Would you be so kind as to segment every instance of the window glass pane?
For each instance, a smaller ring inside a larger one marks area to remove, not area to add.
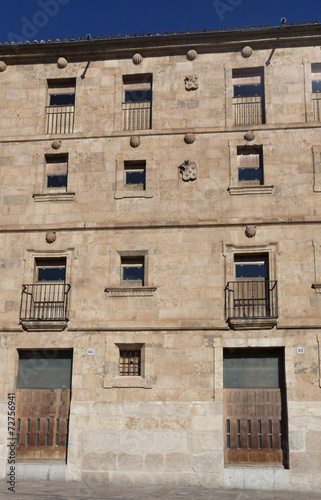
[[[143,281],[144,277],[144,270],[143,266],[123,266],[122,271],[123,269],[123,280],[138,280]]]
[[[238,278],[262,278],[266,279],[268,277],[267,274],[267,267],[266,263],[248,263],[244,264],[235,264],[235,277]]]
[[[262,96],[263,94],[263,85],[261,84],[247,84],[243,85],[234,85],[234,97],[243,97]]]
[[[312,81],[312,92],[316,93],[321,92],[321,80],[314,80],[316,81]]]
[[[238,171],[238,180],[241,181],[262,181],[262,169],[258,167],[254,168],[239,168]]]
[[[126,171],[126,184],[130,185],[135,184],[145,184],[145,171],[134,170],[132,171]]]
[[[43,267],[45,268],[38,267],[38,281],[64,281],[65,279],[66,268],[64,267]]]
[[[227,355],[224,351],[223,374],[223,384],[224,388],[280,388],[280,383],[279,377],[281,357],[279,353],[273,354],[270,352],[261,354],[253,352],[250,348],[248,352],[240,353],[229,351]]]
[[[48,175],[47,178],[47,186],[48,188],[61,187],[67,187],[67,175]]]
[[[18,388],[37,388],[41,389],[70,388],[72,359],[72,351],[66,351],[34,350],[32,351],[24,351],[20,352],[18,383]]]
[[[61,106],[74,105],[75,103],[75,94],[73,93],[71,94],[50,94],[50,103],[49,101],[50,106],[56,106],[54,105]]]
[[[136,89],[138,90],[125,90],[125,102],[140,102],[151,101],[152,99],[152,90],[142,90]]]

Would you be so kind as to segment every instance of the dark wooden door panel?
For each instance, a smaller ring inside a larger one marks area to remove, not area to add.
[[[282,430],[281,413],[282,409],[280,389],[224,389],[224,405],[226,437],[225,444],[225,464],[266,464],[278,466],[283,465],[282,438]]]
[[[68,430],[68,423],[70,404],[70,389],[17,389],[17,461],[24,461],[40,460],[45,461],[65,461]]]

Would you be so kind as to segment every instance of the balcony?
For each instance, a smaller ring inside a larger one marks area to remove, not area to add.
[[[233,103],[234,125],[249,125],[260,124],[265,123],[264,108],[264,100],[263,96],[255,96],[251,97],[233,97]]]
[[[67,314],[68,302],[68,293],[71,288],[69,284],[62,283],[56,284],[44,283],[46,284],[28,284],[22,285],[22,289],[20,311],[20,323],[24,329],[28,331],[47,330],[63,331],[66,328],[68,320]]]
[[[72,105],[64,105],[60,106],[56,105],[46,106],[46,134],[66,134],[73,133],[74,129],[74,117],[75,107]]]
[[[127,130],[129,131],[134,130],[138,130],[151,129],[151,101],[145,101],[143,102],[123,102],[123,130]]]
[[[228,282],[225,291],[225,303],[226,317],[230,326],[235,329],[252,329],[271,328],[276,325],[278,314],[278,306],[277,281],[259,280],[246,280],[240,281]]]

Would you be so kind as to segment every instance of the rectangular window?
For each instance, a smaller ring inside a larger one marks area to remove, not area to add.
[[[237,149],[237,157],[238,177],[238,181],[239,185],[258,185],[263,184],[263,159],[262,146],[238,146]]]
[[[74,129],[75,94],[76,78],[72,78],[70,79],[48,80],[48,104],[46,108],[47,117],[46,124],[46,134],[59,134],[72,133]]]
[[[233,97],[248,97],[263,96],[263,88],[262,84],[258,83],[255,83],[251,84],[242,84],[234,85],[233,92],[234,90]]]
[[[124,161],[124,185],[131,189],[145,190],[146,180],[146,161]]]
[[[312,91],[313,108],[314,116],[314,121],[321,121],[321,63],[313,63],[311,66]]]
[[[265,123],[264,96],[264,68],[249,68],[247,69],[234,69],[232,73],[233,83],[233,99],[234,121],[234,125],[249,125]]]
[[[247,255],[235,255],[235,279],[268,279],[268,257],[263,255],[255,255],[251,256]]]
[[[64,258],[58,259],[46,259],[36,258],[36,282],[64,282],[66,274],[66,261]]]
[[[46,169],[46,188],[65,188],[66,191],[67,186],[68,164],[68,154],[59,154],[57,155],[45,155]]]
[[[120,376],[141,376],[141,346],[133,346],[124,348],[120,348],[119,371]]]
[[[128,75],[123,77],[123,130],[136,130],[151,129],[152,93],[152,74],[145,74],[143,75]]]
[[[253,255],[234,255],[235,275],[236,281],[229,285],[229,290],[232,294],[233,302],[232,301],[233,309],[232,313],[234,317],[243,318],[263,318],[271,316],[271,307],[275,298],[270,287],[268,265],[268,256],[263,254]]]
[[[121,257],[121,272],[122,280],[123,284],[132,284],[136,286],[139,285],[144,285],[144,257]]]

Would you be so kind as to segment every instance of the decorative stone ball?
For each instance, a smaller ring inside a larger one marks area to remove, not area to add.
[[[195,134],[193,133],[186,133],[184,139],[185,143],[187,144],[191,144],[195,142],[196,138]]]
[[[66,67],[68,65],[68,61],[63,57],[59,57],[61,58],[58,58],[57,64],[58,68],[62,69]]]
[[[247,58],[251,57],[252,53],[253,55],[253,50],[250,46],[246,46],[241,50],[241,54],[243,58]]]
[[[132,60],[135,65],[138,65],[142,63],[143,59],[142,55],[139,53],[135,53],[132,59]]]
[[[6,70],[7,66],[7,65],[4,61],[0,61],[0,72],[4,72]]]
[[[248,131],[244,136],[245,140],[248,141],[252,141],[256,138],[255,137],[254,131]]]
[[[57,237],[56,232],[54,231],[48,231],[46,234],[46,241],[49,245],[50,244],[56,241]]]
[[[130,139],[130,146],[134,148],[140,147],[138,146],[141,144],[141,140],[139,136],[131,136]]]
[[[245,234],[248,238],[252,238],[256,235],[257,231],[255,226],[251,225],[250,226],[246,226],[245,233]]]
[[[53,149],[58,150],[61,146],[61,141],[59,140],[55,140],[51,143],[53,144],[51,145]]]
[[[190,61],[192,61],[196,59],[198,54],[197,55],[197,51],[193,49],[192,49],[187,52],[187,59]]]

